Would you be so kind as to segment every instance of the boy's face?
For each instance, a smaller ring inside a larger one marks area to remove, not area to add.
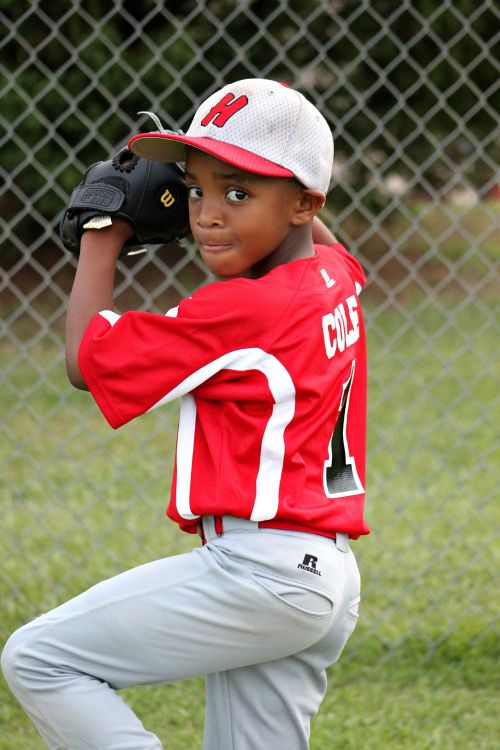
[[[312,253],[312,246],[305,251],[303,237],[300,246],[293,230],[304,223],[302,219],[296,219],[304,190],[292,180],[273,178],[251,174],[196,149],[189,149],[186,159],[186,182],[189,192],[189,205],[191,229],[204,261],[212,273],[219,278],[230,278],[240,276],[257,276],[286,261]]]

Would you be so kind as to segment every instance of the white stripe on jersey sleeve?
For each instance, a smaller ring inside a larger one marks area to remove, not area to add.
[[[295,412],[295,388],[290,374],[278,359],[259,348],[250,348],[230,352],[212,361],[192,374],[150,408],[150,411],[178,397],[183,396],[180,416],[177,447],[177,470],[176,501],[177,509],[181,517],[188,519],[197,518],[192,512],[189,499],[190,491],[196,417],[196,405],[193,397],[187,394],[201,384],[217,373],[225,369],[232,369],[240,371],[258,370],[266,377],[270,391],[275,401],[271,416],[266,426],[262,440],[260,460],[256,486],[256,493],[251,519],[256,522],[273,519],[278,511],[279,497],[279,489],[285,452],[284,433]]]
[[[120,319],[120,315],[113,311],[109,310],[104,310],[99,312],[99,314],[109,322],[111,326],[114,326],[116,322]]]

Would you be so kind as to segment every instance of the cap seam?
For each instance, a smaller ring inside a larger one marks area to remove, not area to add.
[[[289,147],[293,140],[296,136],[297,128],[297,124],[299,120],[302,109],[303,103],[302,99],[299,92],[293,92],[298,99],[299,106],[298,108],[298,112],[293,124],[293,138],[292,136],[292,132],[289,133],[285,146],[280,157],[282,163],[283,161],[283,157],[288,153]],[[295,171],[291,170],[297,179],[299,179],[297,176]],[[292,128],[289,130],[292,131]]]

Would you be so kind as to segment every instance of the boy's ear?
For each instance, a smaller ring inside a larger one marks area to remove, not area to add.
[[[325,196],[322,192],[312,189],[304,188],[298,193],[292,218],[292,224],[298,226],[303,225],[311,221],[324,205],[325,201]]]

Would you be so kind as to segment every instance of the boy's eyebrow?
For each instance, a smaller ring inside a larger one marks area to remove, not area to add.
[[[255,175],[247,172],[238,170],[226,172],[217,172],[213,174],[217,179],[226,180],[237,180],[241,182],[250,182],[255,181],[259,179],[259,175]],[[185,170],[185,177],[191,179],[196,179],[196,175],[188,170]]]

